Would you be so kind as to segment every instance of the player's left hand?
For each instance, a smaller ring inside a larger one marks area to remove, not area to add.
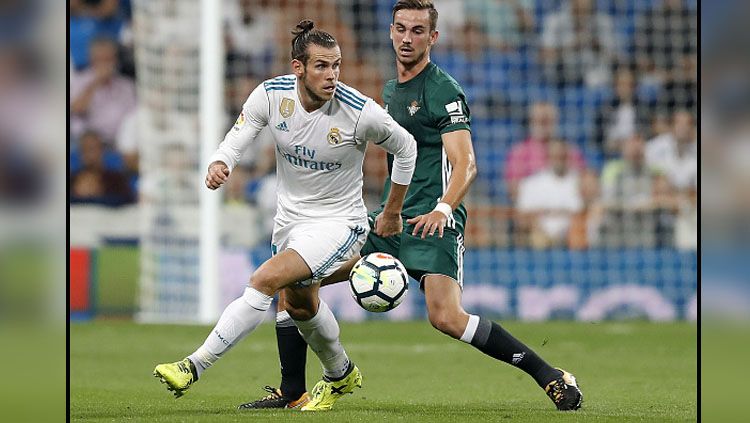
[[[403,231],[403,222],[400,214],[381,213],[376,217],[373,230],[377,236],[387,237],[399,234]]]
[[[407,220],[407,224],[416,224],[412,233],[413,236],[417,236],[420,229],[422,229],[421,238],[424,239],[428,233],[432,237],[437,230],[439,238],[443,238],[444,228],[447,222],[447,217],[439,211],[435,210],[429,213],[417,216]]]

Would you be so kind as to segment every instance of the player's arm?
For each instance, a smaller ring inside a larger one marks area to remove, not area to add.
[[[442,198],[431,212],[408,219],[407,223],[415,225],[412,234],[416,236],[421,229],[421,237],[432,236],[437,232],[439,237],[443,237],[444,227],[452,216],[453,210],[460,205],[477,173],[475,157],[471,141],[470,126],[470,114],[465,95],[459,86],[453,83],[446,82],[433,88],[434,94],[430,101],[426,103],[433,125],[440,131],[442,144],[452,168],[451,175]]]
[[[391,188],[382,213],[375,219],[374,232],[378,235],[386,237],[400,233],[403,229],[401,214],[407,190],[414,172],[417,154],[416,142],[412,135],[391,118],[388,113],[373,101],[369,99],[363,112],[360,124],[364,140],[373,142],[394,156],[393,165],[391,171]]]
[[[452,211],[460,205],[470,186],[476,177],[477,172],[475,156],[472,144],[470,131],[464,129],[441,134],[442,143],[449,161],[452,167],[451,175],[445,193],[438,204],[432,212],[412,218],[406,222],[416,224],[412,233],[416,236],[421,228],[423,238],[427,235],[431,236],[438,231],[438,236],[442,238],[444,228]]]
[[[232,170],[238,163],[242,154],[249,144],[257,137],[260,132],[268,123],[270,111],[270,103],[264,85],[260,84],[250,95],[245,103],[241,112],[234,125],[227,133],[216,151],[211,157],[205,182],[206,186],[214,191],[227,181]]]

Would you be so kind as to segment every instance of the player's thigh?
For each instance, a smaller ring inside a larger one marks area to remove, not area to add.
[[[423,283],[426,275],[444,275],[453,280],[460,290],[463,288],[463,265],[464,251],[463,236],[460,232],[446,227],[442,239],[436,235],[424,237],[410,235],[414,227],[410,225],[401,235],[401,248],[398,257],[409,272],[410,276],[420,281],[420,287],[424,289]]]
[[[331,275],[343,265],[356,256],[365,242],[368,230],[363,226],[347,222],[331,221],[300,224],[290,235],[286,246],[299,254],[311,269],[311,277],[307,281],[302,281],[300,285],[307,286],[313,283],[318,283]]]
[[[454,279],[448,276],[437,274],[425,274],[422,278],[421,285],[425,295],[425,300],[428,312],[431,316],[448,313],[452,314],[462,312],[461,301],[461,289]]]

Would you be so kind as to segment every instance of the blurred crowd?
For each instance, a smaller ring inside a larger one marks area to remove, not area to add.
[[[431,59],[456,78],[466,92],[471,110],[473,139],[480,173],[467,200],[470,213],[467,241],[476,246],[506,246],[544,248],[634,247],[695,249],[697,245],[698,138],[697,125],[697,2],[688,0],[434,0],[439,13],[440,38]],[[137,202],[139,193],[139,146],[143,141],[139,128],[132,4],[129,0],[70,0],[71,65],[70,70],[70,175],[71,201],[115,206]],[[387,30],[391,17],[392,0],[224,0],[224,42],[226,49],[226,127],[230,126],[252,88],[267,77],[288,72],[290,30],[303,17],[337,36],[344,57],[341,79],[379,101],[382,82],[393,77],[395,65]],[[275,201],[273,149],[265,136],[254,151],[246,155],[226,190],[227,202],[257,204],[272,214]],[[376,207],[386,173],[384,153],[376,148],[367,151],[364,193],[369,207]]]

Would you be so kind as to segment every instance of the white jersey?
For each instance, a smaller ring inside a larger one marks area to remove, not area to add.
[[[228,132],[210,162],[222,161],[231,169],[237,164],[243,151],[265,126],[269,126],[275,142],[278,179],[277,186],[278,203],[276,222],[286,222],[303,219],[331,218],[362,222],[366,219],[366,209],[362,196],[362,168],[367,141],[373,141],[395,156],[391,180],[397,184],[408,185],[413,174],[416,157],[416,142],[412,135],[395,122],[387,112],[371,99],[339,81],[333,98],[315,111],[307,112],[302,106],[297,89],[297,78],[293,75],[286,75],[264,81],[250,94],[233,128]]]

